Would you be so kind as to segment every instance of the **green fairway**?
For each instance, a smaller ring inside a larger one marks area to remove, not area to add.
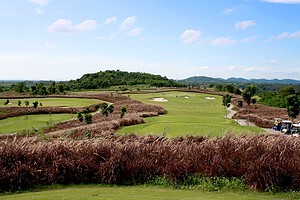
[[[43,107],[54,107],[58,106],[63,107],[81,107],[88,106],[94,104],[101,103],[101,101],[99,100],[94,99],[74,98],[29,98],[27,99],[9,99],[9,104],[5,106],[18,106],[18,101],[20,100],[21,102],[21,106],[25,107],[25,103],[24,103],[26,100],[29,101],[29,106],[33,107],[33,102],[37,101],[42,104]],[[0,99],[0,106],[4,106],[4,104],[6,101],[6,99]]]
[[[72,116],[72,114],[52,114],[51,116],[48,114],[40,114],[38,115],[28,115],[26,120],[25,116],[14,117],[1,120],[0,121],[0,133],[13,133],[18,132],[24,130],[32,130],[47,126],[50,123],[60,122],[61,121],[71,119],[72,117],[76,117],[77,116]]]
[[[144,135],[153,134],[163,134],[171,137],[191,135],[216,136],[224,135],[224,133],[232,132],[237,133],[260,133],[265,131],[257,127],[251,127],[241,126],[231,119],[226,119],[225,116],[226,111],[222,105],[222,97],[198,93],[170,92],[164,92],[162,93],[140,94],[132,94],[130,98],[136,99],[148,104],[155,104],[163,106],[167,110],[167,114],[157,117],[146,118],[146,123],[132,126],[124,127],[117,132],[123,134],[136,133]],[[152,98],[163,98],[169,101],[161,102],[153,101]]]
[[[185,199],[194,200],[230,200],[234,199],[245,200],[258,200],[262,199],[266,200],[295,199],[299,199],[300,195],[299,193],[282,193],[278,194],[260,193],[253,191],[240,191],[211,192],[195,190],[179,190],[168,187],[146,186],[119,187],[115,186],[101,186],[91,185],[89,186],[73,186],[64,188],[33,192],[0,196],[0,200],[15,200],[19,199],[28,200],[50,200],[54,199],[75,200],[91,200],[95,199],[112,200],[120,200],[118,199],[127,200],[163,200],[167,199],[174,200],[181,200]]]

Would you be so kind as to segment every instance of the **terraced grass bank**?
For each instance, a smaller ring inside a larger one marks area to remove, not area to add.
[[[36,101],[43,104],[41,105],[44,107],[81,107],[88,106],[94,104],[101,103],[101,101],[94,99],[74,98],[29,98],[27,99],[9,99],[9,104],[5,106],[8,107],[18,107],[18,101],[21,101],[21,106],[24,107],[25,107],[25,101],[27,101],[30,103],[29,106],[30,107],[34,106],[33,105],[32,103]],[[6,99],[0,99],[0,106],[4,106]]]
[[[222,97],[198,93],[170,92],[164,92],[162,93],[140,94],[129,95],[130,97],[148,104],[154,104],[163,106],[167,110],[167,114],[157,117],[146,118],[146,123],[122,128],[117,133],[125,134],[136,133],[143,135],[153,134],[166,135],[171,137],[191,135],[216,136],[219,136],[229,132],[240,133],[260,133],[264,131],[257,127],[247,127],[238,125],[233,119],[225,119],[226,111],[222,105]]]
[[[76,117],[76,112],[92,105],[99,104],[104,101],[94,99],[76,98],[28,98],[26,99],[10,99],[8,104],[5,106],[3,105],[6,99],[0,99],[0,102],[3,106],[0,107],[0,133],[14,133],[25,130],[37,130],[42,127],[52,125],[57,122],[68,120]],[[34,108],[32,103],[36,101],[39,102],[38,108]],[[25,105],[25,101],[30,102],[27,109]],[[21,105],[17,106],[19,101],[21,101]]]
[[[30,131],[34,130],[38,130],[40,128],[48,126],[53,124],[54,123],[71,119],[75,117],[77,117],[73,114],[50,114],[52,115],[46,114],[40,114],[38,115],[34,115],[22,116],[4,119],[0,121],[0,133],[13,133],[25,130],[30,130]]]

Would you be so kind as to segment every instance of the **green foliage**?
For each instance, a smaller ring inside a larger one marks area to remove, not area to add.
[[[109,70],[105,71],[101,71],[97,73],[83,75],[80,79],[68,81],[68,86],[73,89],[95,89],[106,88],[111,86],[128,85],[135,85],[146,84],[157,87],[180,87],[184,85],[176,82],[176,81],[168,79],[167,77],[163,77],[159,75],[155,75],[147,73],[135,72],[128,72],[117,70]],[[124,91],[128,88],[125,87],[121,87],[120,90]]]
[[[231,96],[228,94],[226,94],[226,95],[222,97],[222,105],[228,107],[230,106],[232,96]]]
[[[87,130],[85,134],[86,138],[90,139],[91,137],[91,133],[88,129],[88,132]]]
[[[240,101],[238,101],[238,106],[241,107],[243,107],[243,101],[238,100]]]
[[[81,112],[80,112],[78,113],[77,114],[77,119],[81,122],[82,122],[84,118]]]
[[[24,100],[26,101],[24,102],[26,107],[30,106],[29,105],[29,101],[28,100]]]
[[[242,93],[240,89],[236,86],[235,86],[232,84],[217,84],[215,87],[216,91],[226,92],[235,94],[240,95]],[[213,87],[215,85],[213,84],[209,84],[209,87]]]
[[[33,107],[36,108],[38,107],[38,101],[34,101],[36,102],[33,102]]]
[[[22,93],[28,91],[28,87],[27,87],[25,82],[20,82],[16,84],[13,84],[11,87],[12,91],[13,89],[15,92]]]
[[[299,95],[293,94],[286,97],[286,103],[287,107],[286,107],[288,111],[288,115],[293,118],[297,118],[298,114],[299,116],[300,106],[300,100],[298,96]]]
[[[100,107],[101,107],[101,110],[102,114],[106,116],[107,118],[108,116],[108,114],[113,112],[114,111],[114,107],[111,103],[111,105],[109,105],[105,102],[103,103],[102,103]]]
[[[9,99],[7,99],[4,103],[4,105],[8,105],[9,103]]]
[[[252,98],[257,91],[257,87],[254,85],[249,85],[249,87],[248,85],[242,93],[243,98],[248,105],[252,104],[251,103]]]
[[[91,124],[92,122],[92,114],[88,113],[87,112],[84,116],[84,117],[86,124]]]
[[[120,117],[123,118],[125,114],[127,111],[127,110],[126,106],[122,106],[120,110]]]

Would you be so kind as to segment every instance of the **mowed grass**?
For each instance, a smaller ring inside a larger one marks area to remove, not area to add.
[[[240,126],[238,123],[231,119],[226,119],[225,116],[227,112],[222,105],[222,97],[198,93],[170,92],[164,92],[162,93],[140,94],[134,94],[130,95],[131,98],[136,99],[148,104],[155,104],[163,106],[167,110],[167,114],[157,117],[146,118],[146,123],[132,126],[124,127],[117,131],[118,133],[125,134],[135,133],[143,135],[154,134],[165,135],[172,137],[191,135],[214,136],[219,136],[228,133],[260,133],[265,131],[257,127]],[[154,98],[163,98],[169,100],[166,102],[158,102],[151,100]]]
[[[43,107],[58,107],[56,106],[65,107],[82,107],[91,105],[99,103],[103,102],[102,101],[94,99],[76,98],[29,98],[27,99],[9,99],[9,104],[5,106],[18,106],[18,101],[20,100],[21,102],[21,106],[25,107],[25,102],[26,100],[29,101],[29,106],[33,107],[33,102],[37,101],[42,104]],[[0,99],[0,106],[4,106],[4,104],[6,101],[6,99]]]
[[[72,200],[102,200],[142,200],[167,200],[165,199],[176,200],[229,200],[235,199],[244,200],[257,200],[262,199],[266,200],[295,199],[299,199],[299,193],[278,193],[274,194],[266,193],[260,193],[253,191],[231,191],[213,192],[194,190],[180,190],[169,187],[147,186],[133,186],[129,187],[105,186],[89,185],[91,186],[71,186],[63,188],[43,191],[14,194],[0,196],[0,200],[15,200],[19,199],[28,200],[51,200],[55,199]]]
[[[51,114],[51,116],[48,114],[41,114],[37,115],[27,115],[27,119],[26,116],[22,116],[4,119],[0,121],[0,133],[14,133],[19,132],[25,130],[37,130],[43,127],[45,127],[53,123],[71,119],[72,117],[76,117],[76,115],[68,114]]]

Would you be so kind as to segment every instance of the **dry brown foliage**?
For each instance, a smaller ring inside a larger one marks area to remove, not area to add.
[[[207,177],[239,177],[244,178],[248,187],[260,190],[275,188],[286,190],[300,190],[300,139],[281,135],[240,136],[230,135],[218,138],[189,137],[185,138],[168,139],[164,137],[154,136],[141,137],[136,135],[125,136],[103,133],[101,137],[97,139],[75,140],[71,139],[46,141],[35,138],[23,138],[16,140],[9,140],[0,142],[0,191],[4,191],[31,188],[37,185],[44,185],[57,183],[64,184],[96,183],[123,184],[145,183],[149,179],[159,176],[164,176],[174,183],[186,180],[190,175],[201,174]]]

